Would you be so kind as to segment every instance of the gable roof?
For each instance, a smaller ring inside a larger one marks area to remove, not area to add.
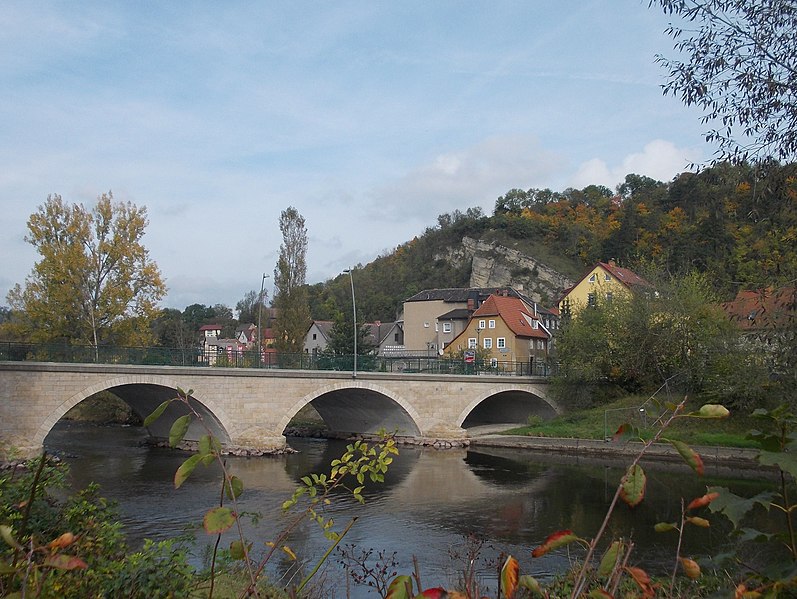
[[[723,309],[731,321],[735,322],[741,329],[750,331],[777,327],[794,321],[797,316],[797,287],[784,287],[777,289],[743,290],[738,292],[734,300],[722,304]]]
[[[308,332],[314,326],[317,328],[324,338],[328,340],[330,335],[330,332],[334,324],[334,321],[316,320],[311,322],[310,326],[308,328]]]
[[[534,315],[531,308],[521,298],[498,295],[491,295],[473,314],[474,319],[487,316],[500,316],[516,337],[541,338],[546,339],[551,336],[539,322],[539,318]],[[538,327],[534,328],[534,321],[538,322]]]
[[[637,287],[653,287],[653,285],[632,271],[626,268],[618,267],[611,259],[608,263],[598,262],[595,266],[600,266],[612,275],[621,283],[630,289]]]

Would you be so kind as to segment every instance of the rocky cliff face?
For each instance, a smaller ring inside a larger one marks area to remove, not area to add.
[[[510,248],[497,244],[465,237],[459,247],[449,249],[446,254],[437,257],[447,261],[456,267],[462,267],[467,261],[471,263],[470,287],[491,287],[512,286],[546,307],[553,307],[555,302],[561,295],[563,290],[573,285],[574,281],[535,259]]]

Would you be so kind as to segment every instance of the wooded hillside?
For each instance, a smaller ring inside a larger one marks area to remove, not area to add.
[[[616,259],[618,263],[644,273],[653,270],[675,273],[695,270],[709,274],[721,296],[729,299],[741,288],[757,288],[793,282],[797,276],[797,165],[769,161],[755,166],[722,164],[696,173],[683,173],[668,184],[631,173],[615,191],[594,184],[581,190],[513,189],[497,199],[492,216],[484,215],[479,208],[438,216],[438,225],[355,271],[358,314],[366,320],[392,321],[403,300],[422,289],[468,286],[471,273],[469,264],[454,265],[446,259],[450,249],[460,245],[464,237],[494,241],[531,256],[569,277],[577,277],[585,267],[599,260]],[[310,287],[311,311],[315,319],[332,319],[336,311],[347,309],[352,299],[347,275]]]

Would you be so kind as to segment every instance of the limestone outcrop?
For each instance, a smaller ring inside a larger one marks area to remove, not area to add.
[[[467,262],[471,263],[470,287],[491,287],[512,286],[546,307],[552,307],[565,289],[573,285],[574,281],[531,256],[526,255],[514,249],[495,243],[464,237],[460,246],[455,248],[449,248],[445,254],[435,258],[447,260],[454,267],[463,267]]]

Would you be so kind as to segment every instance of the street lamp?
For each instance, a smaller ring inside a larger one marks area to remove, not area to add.
[[[263,300],[264,284],[269,275],[263,273],[261,283],[260,293],[258,297],[258,323],[257,327],[258,341],[257,345],[258,355],[258,364],[262,363],[262,337],[263,335],[261,327],[262,319],[262,310]]]
[[[357,326],[356,307],[355,292],[352,271],[351,269],[345,269],[342,274],[348,274],[350,279],[352,296],[354,339],[354,350],[353,373],[353,378],[356,378],[357,372],[357,341],[358,333]]]

